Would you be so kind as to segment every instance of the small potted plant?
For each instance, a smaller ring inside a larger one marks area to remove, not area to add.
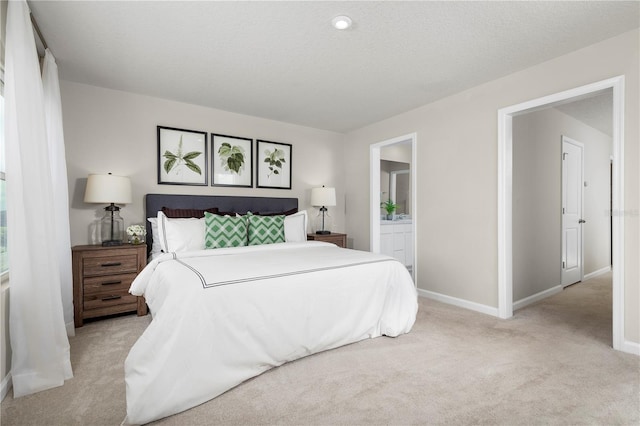
[[[381,207],[385,209],[387,213],[387,219],[389,220],[393,220],[394,212],[395,212],[397,208],[397,204],[392,201],[390,199],[386,201],[381,203]]]

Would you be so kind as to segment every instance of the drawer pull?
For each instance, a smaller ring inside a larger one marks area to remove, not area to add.
[[[123,264],[120,262],[110,262],[108,263],[104,263],[100,265],[103,267],[109,267],[120,266]]]
[[[115,295],[111,295],[113,296],[108,296],[101,299],[102,301],[106,301],[119,299],[123,296]]]
[[[101,285],[112,285],[121,284],[122,282],[121,280],[118,280],[114,281],[110,281],[102,282]]]

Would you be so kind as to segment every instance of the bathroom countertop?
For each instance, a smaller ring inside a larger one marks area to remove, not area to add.
[[[409,219],[401,219],[399,220],[382,220],[380,221],[381,225],[401,224],[411,224],[413,220]]]

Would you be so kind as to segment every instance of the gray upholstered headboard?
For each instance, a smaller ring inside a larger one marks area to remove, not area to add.
[[[157,212],[161,210],[163,207],[187,209],[205,209],[215,207],[221,212],[247,213],[247,211],[256,212],[262,214],[267,214],[287,212],[298,208],[298,198],[292,198],[255,197],[235,196],[193,195],[162,194],[147,194],[145,197],[145,214],[146,218],[157,217]],[[147,229],[147,244],[150,250],[152,243],[152,236],[150,223],[145,220]]]

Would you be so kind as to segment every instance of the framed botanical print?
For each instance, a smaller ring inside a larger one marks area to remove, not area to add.
[[[256,162],[257,174],[257,188],[270,188],[291,189],[292,175],[292,145],[283,143],[261,140],[257,140],[257,158]]]
[[[205,132],[157,126],[158,150],[158,184],[189,185],[208,185],[208,174],[207,133]]]
[[[253,187],[253,139],[217,134],[211,134],[212,176],[211,186]]]

